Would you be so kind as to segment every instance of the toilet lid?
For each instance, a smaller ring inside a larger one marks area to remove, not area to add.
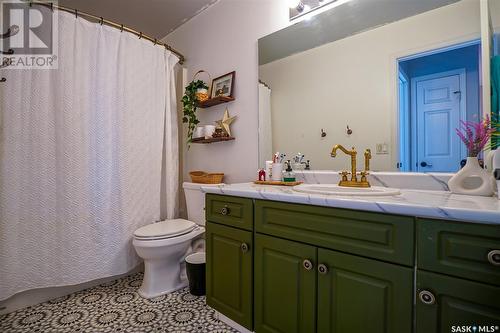
[[[134,233],[134,237],[142,239],[148,239],[169,238],[179,236],[188,233],[194,229],[198,226],[193,222],[183,219],[174,219],[172,220],[167,220],[147,225],[138,229]]]

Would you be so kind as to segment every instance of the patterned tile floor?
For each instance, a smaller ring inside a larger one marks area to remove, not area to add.
[[[80,333],[101,332],[133,333],[140,332],[170,332],[185,333],[189,332],[224,333],[237,332],[215,318],[215,312],[205,304],[205,298],[190,295],[187,288],[170,294],[147,300],[140,297],[136,292],[142,281],[142,272],[92,288],[7,314],[0,317],[0,332],[5,333],[35,332],[46,333],[57,333],[76,332]]]

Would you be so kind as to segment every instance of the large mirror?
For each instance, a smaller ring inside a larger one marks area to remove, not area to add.
[[[480,0],[344,0],[315,16],[307,17],[299,22],[259,40],[259,158],[261,166],[277,151],[286,153],[289,160],[300,151],[310,161],[311,169],[324,170],[342,170],[349,165],[348,157],[331,158],[330,153],[334,144],[341,144],[348,148],[355,147],[361,153],[368,148],[372,151],[371,169],[377,171],[456,172],[468,153],[455,132],[461,120],[478,120],[482,118],[481,29]],[[490,11],[498,10],[498,1],[491,1]],[[492,19],[492,25],[499,25],[498,20]]]

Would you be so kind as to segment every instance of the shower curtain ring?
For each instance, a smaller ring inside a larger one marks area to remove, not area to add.
[[[50,4],[51,11],[53,12],[54,10],[54,5],[52,1]]]
[[[78,11],[79,10],[75,9],[75,18],[78,18]]]
[[[154,44],[155,46],[157,43],[157,39],[155,37]]]
[[[102,21],[104,21],[103,17],[100,17],[100,25],[102,26],[104,22]]]
[[[124,25],[122,24],[121,24],[121,28],[120,29],[122,33],[124,29]]]
[[[142,38],[143,33],[141,32],[140,31],[139,39],[143,39]]]

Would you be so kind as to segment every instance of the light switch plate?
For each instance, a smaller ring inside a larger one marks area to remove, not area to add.
[[[376,144],[376,154],[388,154],[388,144],[386,143],[378,143],[380,144]]]

